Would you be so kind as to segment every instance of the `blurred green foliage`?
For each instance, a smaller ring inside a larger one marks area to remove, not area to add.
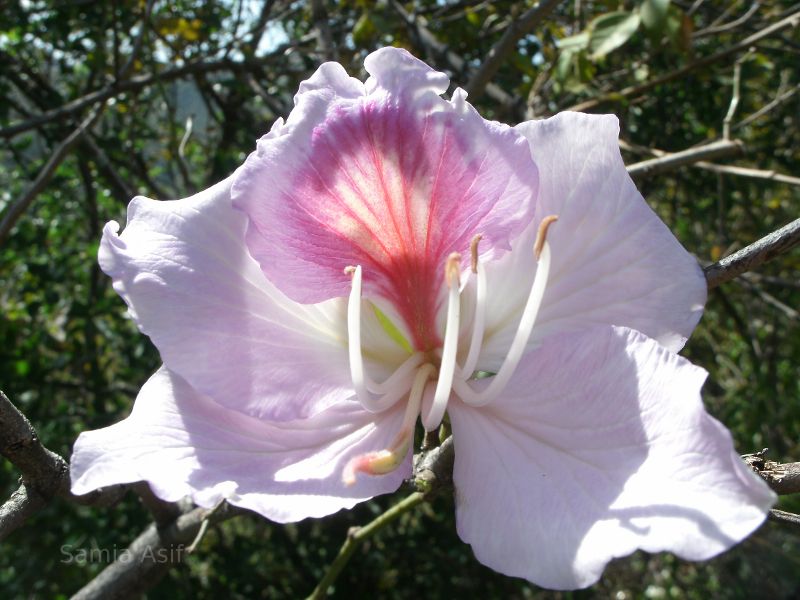
[[[321,61],[309,2],[221,0],[155,2],[148,17],[144,1],[23,0],[0,4],[0,127],[22,122],[99,89],[116,89],[90,139],[79,143],[0,248],[0,385],[33,422],[46,446],[67,457],[78,432],[112,423],[127,415],[138,388],[160,364],[156,350],[136,329],[95,259],[102,228],[109,219],[124,223],[126,202],[136,193],[164,199],[183,197],[224,177],[239,164],[276,117],[288,114],[296,87]],[[488,92],[472,99],[484,115],[511,123],[546,116],[586,100],[645,82],[729,46],[797,10],[791,2],[767,1],[753,9],[744,1],[577,1],[560,3],[549,18],[519,40],[491,81],[514,100],[509,106]],[[687,564],[668,555],[639,555],[615,562],[598,585],[578,593],[546,593],[522,581],[501,576],[480,565],[455,533],[452,500],[440,498],[397,523],[360,548],[334,588],[334,597],[439,598],[791,598],[800,594],[800,536],[772,522],[735,550],[705,564]],[[705,317],[683,353],[710,372],[704,395],[709,409],[730,428],[742,453],[770,447],[772,459],[800,460],[800,338],[798,324],[800,254],[796,251],[711,293]],[[336,553],[349,527],[367,522],[397,499],[384,497],[326,519],[281,526],[254,517],[234,519],[210,531],[197,551],[147,596],[154,598],[290,598],[309,594]],[[344,0],[323,2],[338,58],[354,76],[361,74],[363,56],[380,45],[399,44],[451,75],[454,84],[463,85],[502,35],[533,2],[426,0],[404,3]],[[711,262],[798,217],[799,187],[687,167],[640,183],[644,195],[688,249],[703,262]],[[81,508],[57,501],[7,540],[0,555],[0,595],[5,598],[62,598],[76,591],[103,568],[103,563],[65,562],[65,549],[123,549],[150,520],[136,498],[131,496],[112,509]],[[797,175],[800,162],[800,93],[782,98],[800,85],[798,33],[790,28],[759,43],[742,62],[741,98],[731,131],[748,149],[735,164]],[[733,55],[638,95],[617,98],[593,110],[617,113],[623,139],[636,147],[675,151],[719,138],[732,95]],[[86,116],[89,105],[0,140],[0,211],[23,194],[54,148]],[[457,66],[400,17],[398,3],[465,65]],[[4,498],[16,487],[17,472],[3,462],[0,481]],[[783,508],[800,512],[800,500],[783,500]],[[628,163],[645,157],[631,152]]]

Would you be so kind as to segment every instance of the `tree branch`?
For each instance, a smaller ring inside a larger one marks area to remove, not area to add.
[[[246,512],[224,504],[219,508],[196,508],[178,517],[171,525],[160,529],[152,523],[129,547],[120,553],[116,560],[73,596],[71,600],[94,600],[123,599],[137,597],[158,583],[171,567],[182,562],[189,552],[189,547],[200,531],[204,523],[217,523]]]
[[[48,160],[26,192],[8,208],[0,224],[0,246],[4,243],[17,221],[33,201],[43,190],[49,182],[55,172],[71,150],[81,139],[88,130],[96,121],[102,113],[105,104],[104,102],[88,115],[76,129],[55,148]]]
[[[392,5],[395,11],[400,15],[415,34],[421,45],[428,50],[430,54],[446,62],[452,71],[456,73],[465,73],[467,68],[465,59],[452,51],[433,34],[427,27],[427,23],[424,18],[410,15],[398,1],[392,0]],[[507,93],[495,84],[487,83],[485,87],[485,93],[506,109],[512,111],[517,102],[515,98]]]
[[[642,161],[631,165],[626,168],[633,179],[642,179],[674,170],[684,166],[706,160],[712,160],[740,155],[744,152],[744,146],[740,140],[720,140],[719,141],[674,153],[665,153],[657,158]]]
[[[800,218],[767,235],[750,245],[727,257],[705,268],[704,270],[709,290],[712,289],[788,251],[800,243]]]
[[[538,4],[524,13],[518,18],[512,18],[511,23],[500,39],[490,50],[479,68],[473,73],[465,87],[469,97],[474,100],[482,95],[487,85],[511,52],[515,50],[517,41],[536,27],[551,13],[561,0],[541,0]]]
[[[780,510],[776,509],[772,509],[768,515],[768,519],[775,522],[786,523],[796,526],[800,527],[800,516],[795,514]]]
[[[765,459],[766,449],[759,452],[743,455],[742,458],[758,475],[762,477],[774,492],[780,495],[786,495],[800,493],[800,462],[788,463],[780,463]]]
[[[714,54],[695,60],[678,69],[639,85],[630,86],[618,91],[603,94],[597,97],[572,106],[565,110],[576,111],[588,111],[606,103],[616,101],[633,96],[637,96],[657,86],[680,78],[695,69],[707,66],[743,50],[747,50],[752,45],[789,27],[796,27],[800,22],[800,12],[796,12],[731,46]]]
[[[70,491],[69,465],[67,461],[42,445],[35,430],[27,418],[13,404],[1,390],[0,392],[0,453],[19,469],[22,474],[22,485],[0,508],[0,541],[26,522],[28,518],[45,506],[56,496],[63,496],[81,504],[98,505],[108,505],[118,501],[127,489],[127,486],[114,486],[98,490],[84,496],[75,496]]]

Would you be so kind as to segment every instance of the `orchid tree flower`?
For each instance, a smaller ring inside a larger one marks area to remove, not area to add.
[[[728,431],[704,410],[699,392],[707,373],[677,355],[701,316],[707,292],[701,269],[639,195],[620,158],[616,117],[568,113],[511,127],[480,118],[459,88],[445,101],[448,79],[401,49],[383,48],[365,58],[366,83],[350,77],[338,63],[325,63],[299,88],[291,115],[277,122],[232,177],[192,197],[171,202],[134,198],[121,236],[114,221],[105,228],[98,259],[136,322],[158,349],[165,365],[142,387],[129,418],[110,427],[80,434],[72,459],[72,491],[80,495],[102,486],[144,480],[167,502],[186,496],[207,508],[224,499],[280,523],[327,515],[398,488],[409,475],[416,423],[432,431],[447,417],[454,433],[457,530],[481,562],[498,571],[559,590],[586,587],[598,579],[609,560],[635,551],[671,551],[686,559],[707,559],[743,539],[763,521],[775,495],[739,460]]]

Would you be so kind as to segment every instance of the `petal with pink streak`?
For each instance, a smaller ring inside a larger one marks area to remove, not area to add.
[[[455,402],[449,407],[455,444],[454,482],[457,489],[457,525],[460,538],[471,544],[478,560],[504,574],[523,577],[539,585],[557,589],[578,589],[596,582],[609,561],[640,548],[649,552],[670,551],[689,560],[707,559],[739,542],[761,524],[776,496],[744,464],[734,450],[729,432],[704,411],[699,391],[707,373],[637,332],[625,328],[598,327],[588,332],[547,339],[540,348],[526,356],[502,397],[491,405],[478,409]]]
[[[188,496],[201,506],[211,507],[224,498],[234,505],[253,510],[274,521],[291,522],[310,517],[322,517],[380,494],[393,492],[410,473],[410,458],[395,472],[379,477],[362,476],[350,488],[342,483],[342,471],[352,457],[387,446],[402,424],[402,408],[375,415],[365,412],[355,400],[349,399],[306,420],[271,423],[227,409],[195,391],[180,377],[162,367],[141,389],[130,418],[109,427],[81,434],[76,442],[71,462],[72,492],[84,494],[103,486],[147,480],[156,495],[169,502]]]
[[[626,171],[618,147],[618,120],[612,115],[599,116],[576,113],[562,113],[548,120],[525,122],[516,128],[529,139],[531,152],[539,170],[540,186],[536,221],[515,244],[512,252],[487,267],[489,294],[487,340],[481,367],[494,371],[509,346],[536,269],[531,250],[540,218],[554,213],[560,218],[549,229],[548,239],[553,252],[549,281],[532,339],[533,346],[549,335],[603,324],[625,326],[641,331],[675,352],[681,348],[699,320],[706,298],[706,283],[696,259],[684,249],[658,216],[649,208]]]
[[[249,216],[248,247],[271,282],[298,302],[314,302],[348,294],[350,282],[342,270],[349,265],[363,266],[365,295],[391,300],[410,331],[416,348],[430,349],[440,343],[434,320],[440,305],[444,262],[452,251],[462,252],[466,266],[471,238],[478,233],[485,235],[481,248],[487,260],[501,253],[532,218],[538,175],[524,137],[507,126],[483,120],[458,91],[450,103],[437,95],[446,88],[446,78],[402,50],[386,48],[369,56],[365,64],[372,75],[362,96],[355,97],[338,78],[325,87],[326,72],[313,75],[314,85],[297,95],[296,106],[279,135],[262,139],[239,173],[233,188],[234,204]]]
[[[256,262],[249,255],[244,242],[246,218],[230,204],[230,179],[189,198],[177,201],[159,202],[139,197],[130,202],[126,230],[118,236],[116,222],[106,226],[99,254],[100,267],[113,278],[115,290],[124,298],[141,330],[152,338],[166,365],[198,390],[223,405],[260,417],[285,421],[318,413],[352,392],[347,355],[346,319],[343,302],[333,301],[317,306],[300,305],[286,298],[264,276]],[[395,357],[397,364],[403,360],[402,350]]]

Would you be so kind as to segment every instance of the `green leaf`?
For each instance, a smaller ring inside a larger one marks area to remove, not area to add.
[[[643,25],[649,30],[654,30],[659,31],[663,28],[671,0],[643,0],[640,6],[640,14]]]
[[[603,15],[594,20],[590,26],[590,36],[589,45],[592,61],[601,58],[626,43],[637,30],[641,22],[640,14],[624,11],[619,11]]]

